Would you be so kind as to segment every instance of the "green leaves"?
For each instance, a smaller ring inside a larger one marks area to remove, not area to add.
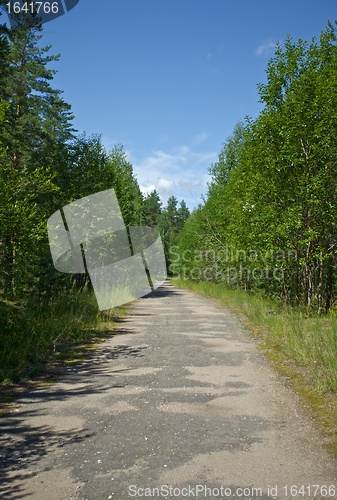
[[[267,84],[259,84],[259,92],[264,108],[257,118],[237,125],[221,151],[218,162],[210,168],[212,178],[206,203],[191,218],[181,234],[180,243],[182,250],[186,249],[187,241],[191,247],[197,246],[205,252],[210,249],[230,249],[231,256],[240,253],[241,257],[225,264],[237,268],[243,263],[247,272],[245,276],[231,282],[253,289],[262,289],[266,292],[282,296],[291,302],[302,302],[321,311],[324,306],[327,311],[337,291],[334,284],[336,271],[337,170],[337,150],[336,146],[337,128],[337,41],[335,27],[330,23],[318,40],[294,42],[289,35],[284,46],[278,44],[274,56],[267,65]],[[294,258],[281,260],[277,264],[264,256],[294,251]],[[267,264],[271,266],[267,278],[257,278],[257,271]],[[278,265],[282,270],[282,279],[273,277],[273,271]],[[193,227],[197,227],[204,237],[193,240]],[[255,253],[258,257],[252,262],[247,256]]]

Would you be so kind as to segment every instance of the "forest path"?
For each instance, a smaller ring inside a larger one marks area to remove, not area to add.
[[[271,370],[237,316],[218,306],[214,301],[174,287],[168,282],[153,294],[137,301],[127,317],[122,319],[115,335],[101,345],[87,362],[67,370],[56,384],[22,394],[15,403],[15,411],[0,420],[0,497],[6,499],[30,498],[37,500],[87,499],[92,500],[141,498],[150,494],[155,498],[220,498],[245,499],[334,498],[333,489],[314,491],[314,485],[337,485],[336,464],[321,445],[319,435],[311,421],[302,410],[299,401],[281,378]],[[295,496],[289,492],[292,485],[306,486],[305,494]],[[162,488],[158,492],[145,488]]]

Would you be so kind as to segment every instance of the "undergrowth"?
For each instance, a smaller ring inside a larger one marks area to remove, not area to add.
[[[122,312],[112,310],[101,313],[98,308],[94,293],[89,290],[80,291],[70,290],[59,294],[46,304],[41,303],[0,301],[0,383],[9,383],[32,377],[41,371],[51,359],[57,359],[58,355],[65,351],[65,347],[88,342],[97,335],[97,329],[111,322],[113,316]]]

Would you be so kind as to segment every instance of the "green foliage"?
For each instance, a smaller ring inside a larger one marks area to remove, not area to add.
[[[212,178],[212,181],[210,185],[209,192],[212,192],[212,189],[216,189],[220,185],[225,185],[228,181],[230,172],[238,167],[241,160],[240,153],[244,144],[244,141],[247,128],[245,122],[239,121],[234,128],[232,135],[226,141],[219,155],[217,162],[211,166],[209,172]]]
[[[154,227],[158,225],[162,211],[162,203],[159,196],[158,192],[155,190],[145,196],[143,202],[144,225]]]
[[[36,169],[30,173],[27,168],[23,168],[19,171],[3,166],[0,170],[0,188],[2,195],[0,207],[0,218],[1,222],[0,231],[1,250],[0,261],[5,272],[3,287],[10,282],[12,292],[23,290],[29,277],[30,266],[36,254],[37,246],[41,244],[44,246],[46,233],[45,226],[45,221],[48,215],[46,207],[38,203],[40,194],[56,191],[56,187],[52,182],[49,172],[42,169]]]
[[[47,309],[43,304],[35,300],[27,304],[15,303],[0,301],[0,383],[4,381],[15,381],[23,377],[28,377],[41,370],[51,358],[56,359],[57,352],[68,344],[76,344],[87,341],[93,337],[99,324],[105,321],[103,316],[98,312],[97,305],[93,292],[86,290],[82,292],[62,289],[50,300]]]
[[[88,137],[84,134],[75,138],[70,144],[67,157],[58,175],[57,183],[61,188],[64,198],[62,202],[66,203],[103,190],[114,188],[120,205],[124,221],[128,225],[136,225],[141,224],[143,200],[136,178],[134,177],[132,165],[127,161],[125,152],[121,145],[116,145],[110,152],[103,146],[99,135],[93,135]]]
[[[170,196],[165,207],[161,211],[158,217],[158,228],[160,232],[164,246],[165,255],[169,273],[172,273],[171,264],[172,264],[171,257],[172,257],[171,248],[175,246],[177,241],[178,235],[186,222],[190,214],[188,209],[184,200],[181,201],[178,208],[178,199],[174,196]]]
[[[2,130],[2,141],[7,151],[8,157],[14,169],[29,165],[30,171],[41,165],[41,157],[45,163],[48,157],[41,156],[40,148],[44,152],[56,141],[64,142],[72,138],[70,121],[72,117],[69,112],[70,108],[60,97],[61,92],[52,88],[50,83],[56,71],[48,68],[49,64],[58,60],[59,56],[49,55],[50,46],[42,48],[38,45],[41,38],[42,26],[29,16],[23,16],[12,30],[4,26],[0,30],[0,43],[5,53],[4,67],[5,73],[0,91],[0,98],[9,103],[9,108],[6,121]]]
[[[180,232],[191,214],[184,200],[182,200],[178,207],[178,201],[175,196],[171,196],[168,198],[166,206],[163,207],[158,192],[155,190],[144,197],[143,206],[143,220],[144,225],[149,226],[156,227],[160,233],[163,242],[165,255],[168,269],[170,276],[174,271],[174,248],[177,243],[177,239]]]
[[[217,162],[210,170],[212,177],[207,200],[186,224],[179,238],[180,256],[188,248],[199,249],[189,264],[189,276],[199,279],[217,280],[284,299],[292,304],[304,304],[317,312],[329,311],[336,297],[336,269],[337,179],[336,175],[337,155],[336,141],[337,131],[336,109],[337,99],[335,84],[337,77],[337,40],[335,27],[329,24],[318,40],[293,42],[289,36],[284,47],[278,45],[274,56],[269,62],[267,69],[267,83],[259,85],[260,97],[265,106],[257,119],[239,123],[225,144]]]
[[[52,88],[50,83],[55,71],[48,68],[49,64],[57,60],[58,56],[48,55],[50,47],[40,48],[42,26],[28,16],[22,16],[14,28],[0,27],[0,51],[3,56],[1,64],[3,70],[0,89],[0,102],[6,102],[6,111],[1,126],[0,139],[4,153],[0,159],[0,182],[2,197],[0,210],[1,216],[0,239],[0,260],[2,272],[0,272],[0,285],[7,297],[19,295],[27,288],[35,263],[43,253],[48,253],[45,222],[53,206],[52,202],[59,189],[55,182],[55,174],[60,164],[56,161],[59,150],[65,150],[65,145],[72,137],[70,106],[65,103],[60,96],[61,92]]]

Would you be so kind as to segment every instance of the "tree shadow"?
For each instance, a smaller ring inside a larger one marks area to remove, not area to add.
[[[0,420],[1,433],[0,440],[0,497],[3,499],[14,499],[25,498],[23,491],[23,482],[28,479],[33,477],[31,467],[38,464],[41,459],[53,450],[58,450],[69,444],[80,443],[93,436],[95,434],[85,429],[73,431],[56,431],[48,425],[33,425],[29,423],[29,417],[40,414],[38,410],[27,409],[26,411],[22,411],[19,416],[12,414]]]
[[[36,424],[34,417],[42,417],[47,401],[61,402],[71,398],[85,398],[92,394],[103,394],[112,389],[125,387],[115,384],[113,378],[104,379],[105,385],[103,385],[100,377],[109,370],[109,375],[117,375],[130,372],[133,368],[119,368],[117,364],[111,371],[111,361],[126,358],[135,358],[144,356],[147,346],[127,345],[121,343],[114,346],[108,346],[103,343],[91,352],[86,360],[63,366],[58,367],[55,372],[46,372],[41,382],[48,380],[48,375],[52,375],[53,384],[25,389],[14,397],[13,405],[19,408],[18,412],[13,411],[6,414],[0,418],[0,498],[17,499],[25,497],[23,486],[24,482],[32,477],[32,467],[38,468],[38,463],[49,453],[70,444],[84,442],[94,436],[95,432],[86,429],[80,430],[58,430],[44,423]],[[131,311],[127,316],[113,320],[121,326],[111,331],[112,337],[137,334],[130,323],[133,316],[150,316],[150,313],[137,312],[133,315]],[[161,287],[142,298],[163,298],[182,293],[171,288],[169,284]],[[42,404],[37,409],[36,404]]]
[[[184,292],[174,288],[173,287],[170,282],[165,282],[165,284],[157,288],[157,289],[142,297],[142,299],[151,298],[160,298],[173,296],[182,295],[183,293]]]
[[[55,371],[46,372],[40,381],[45,382],[52,378],[53,383],[44,386],[30,387],[15,395],[12,401],[12,406],[18,408],[17,412],[13,410],[0,417],[0,498],[17,499],[26,497],[23,491],[23,482],[33,477],[31,472],[32,466],[37,468],[40,460],[53,450],[61,448],[69,444],[83,442],[96,434],[87,430],[79,430],[61,431],[44,424],[38,425],[34,424],[34,417],[43,417],[45,406],[49,401],[58,402],[66,401],[70,398],[85,398],[93,394],[103,394],[110,390],[125,387],[117,384],[109,377],[109,383],[102,384],[101,376],[105,374],[109,363],[109,375],[119,375],[132,369],[118,369],[118,364],[111,372],[111,360],[144,356],[145,346],[133,346],[121,344],[114,346],[107,346],[103,343],[89,355],[86,361],[58,367]],[[133,330],[121,328],[113,331],[114,335],[135,334]]]

